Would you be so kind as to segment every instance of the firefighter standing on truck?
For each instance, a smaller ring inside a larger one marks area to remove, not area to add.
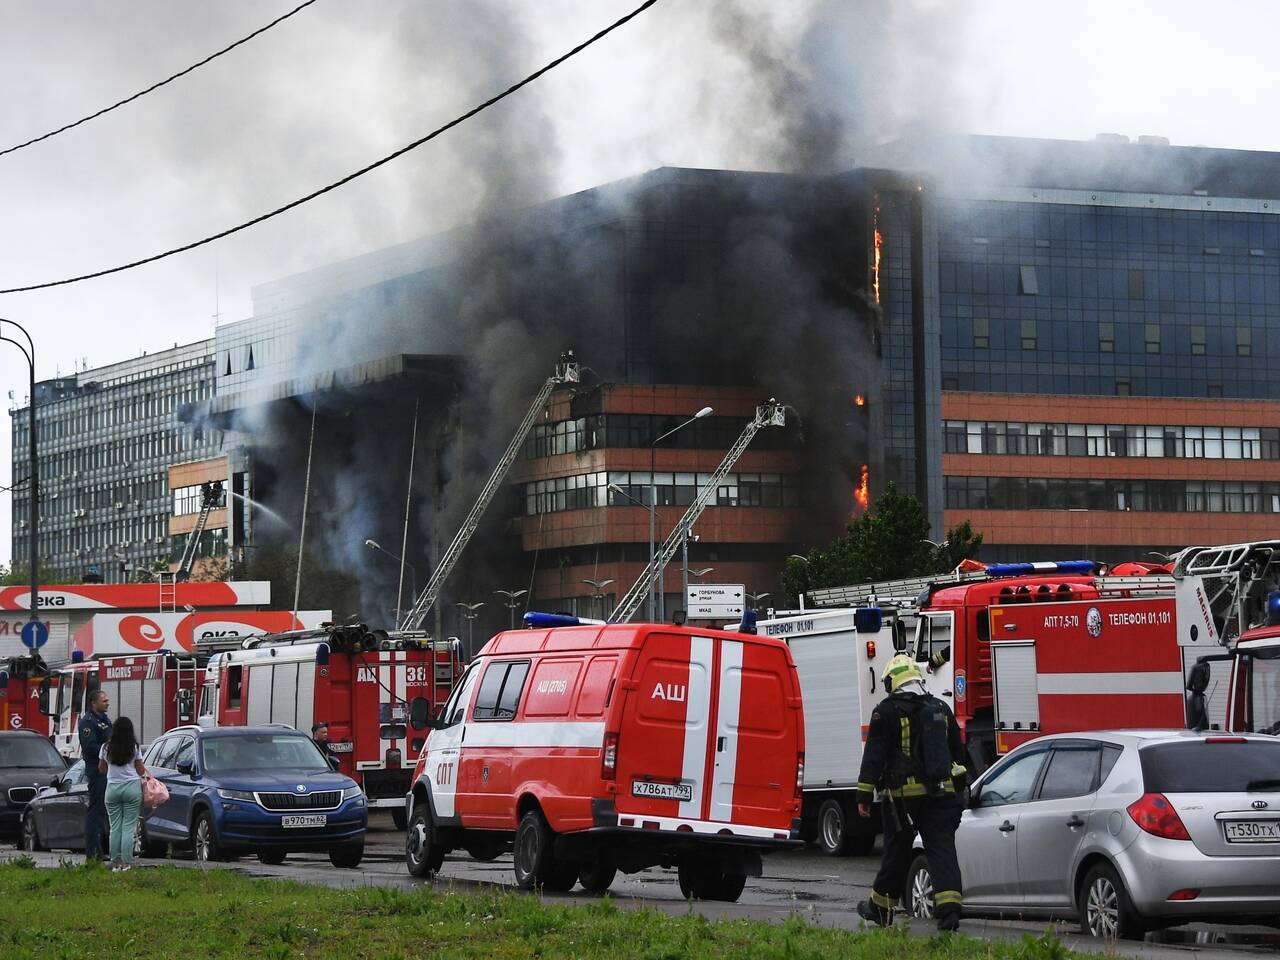
[[[905,886],[917,831],[921,835],[933,882],[934,911],[940,931],[958,929],[962,899],[962,883],[954,842],[962,808],[959,795],[967,780],[963,747],[955,718],[948,705],[928,693],[914,659],[902,654],[893,657],[883,671],[882,682],[888,695],[872,712],[857,788],[859,814],[870,817],[873,798],[880,793],[884,843],[883,859],[868,899],[857,903],[858,915],[883,927],[892,923],[894,907]]]

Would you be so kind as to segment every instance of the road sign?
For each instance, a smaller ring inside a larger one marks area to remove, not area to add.
[[[49,628],[44,622],[37,620],[31,620],[24,624],[20,634],[22,643],[27,647],[33,650],[40,648],[47,642],[49,635]]]
[[[741,584],[705,584],[689,585],[686,600],[687,619],[720,619],[740,617],[744,610],[745,586]]]

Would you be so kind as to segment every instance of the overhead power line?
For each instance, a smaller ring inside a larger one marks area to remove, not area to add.
[[[24,142],[0,150],[0,157],[46,140],[106,114],[140,98],[190,73],[258,36],[316,2],[316,0],[306,0],[304,2],[264,26],[198,62],[126,98],[70,123]]]
[[[69,278],[2,289],[0,294],[26,292],[71,284],[125,271],[203,246],[256,225],[302,205],[352,181],[427,143],[513,94],[626,24],[656,4],[659,0],[646,0],[632,11],[518,82],[420,138],[377,160],[331,183],[259,216],[198,240],[134,261]]]

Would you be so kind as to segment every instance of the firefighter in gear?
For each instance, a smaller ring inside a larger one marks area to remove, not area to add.
[[[101,749],[109,741],[112,729],[112,723],[107,712],[110,704],[107,692],[97,688],[88,695],[88,710],[81,716],[78,726],[78,734],[85,766],[85,774],[88,785],[88,804],[85,817],[84,832],[86,860],[106,859],[102,844],[103,834],[107,826],[107,812],[105,806],[105,795],[107,784],[106,774],[99,772],[98,765]]]
[[[963,747],[955,718],[948,705],[927,693],[918,667],[911,657],[900,654],[892,658],[883,671],[882,682],[888,695],[872,712],[857,788],[859,814],[870,817],[872,800],[880,794],[884,844],[883,858],[868,899],[857,904],[858,915],[881,926],[890,925],[898,897],[903,893],[917,831],[922,838],[934,886],[934,913],[940,930],[957,930],[961,912],[962,886],[954,839],[962,809],[960,794],[967,782]]]

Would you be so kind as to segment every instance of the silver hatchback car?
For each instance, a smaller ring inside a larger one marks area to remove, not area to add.
[[[1274,737],[1180,731],[1125,731],[1046,737],[1022,745],[989,769],[975,784],[955,839],[963,878],[965,915],[1077,916],[1084,931],[1100,937],[1141,938],[1147,931],[1194,921],[1280,924],[1280,741]],[[932,915],[932,886],[924,856],[912,864],[904,900],[915,917]]]

